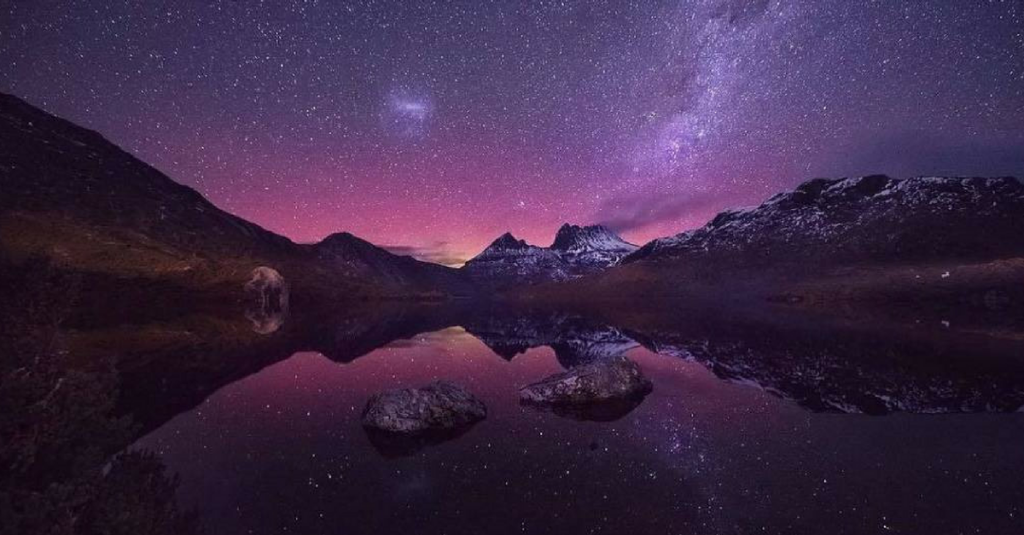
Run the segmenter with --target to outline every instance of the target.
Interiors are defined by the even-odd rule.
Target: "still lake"
[[[854,365],[835,365],[806,382],[770,379],[809,372],[793,360],[768,351],[777,370],[738,372],[750,366],[714,357],[717,346],[757,360],[757,347],[703,341],[697,354],[654,342],[635,344],[617,332],[567,328],[569,341],[524,339],[521,322],[502,344],[502,329],[449,327],[394,340],[347,361],[332,360],[317,352],[303,350],[217,389],[197,406],[174,416],[136,441],[132,448],[152,450],[179,479],[179,505],[195,509],[208,533],[653,533],[788,533],[950,533],[1016,534],[1024,531],[1024,413],[1013,408],[1021,382],[1011,372],[1009,382],[992,387],[989,375],[981,374],[966,387],[930,367],[871,370],[876,354]],[[461,384],[488,405],[488,417],[457,438],[399,453],[375,446],[359,422],[369,396],[386,389],[421,386],[439,378]],[[631,412],[603,421],[573,418],[519,404],[518,388],[564,369],[567,359],[594,359],[619,352],[638,363],[655,387]],[[794,341],[786,351],[816,351],[822,346]],[[894,383],[879,393],[868,383],[878,376]],[[990,377],[1008,377],[997,368]]]

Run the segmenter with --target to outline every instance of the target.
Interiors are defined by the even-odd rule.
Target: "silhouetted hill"
[[[459,285],[460,275],[453,270],[395,255],[350,236],[348,240],[330,239],[319,245],[301,245],[217,208],[196,191],[174,181],[92,131],[49,114],[13,96],[0,93],[0,248],[6,261],[18,263],[39,256],[85,277],[83,292],[91,298],[161,303],[152,310],[195,306],[204,301],[243,300],[243,287],[257,266],[268,266],[281,273],[297,297],[337,299],[406,298],[446,296],[449,284]]]
[[[313,246],[318,262],[342,276],[372,280],[386,286],[414,288],[425,290],[434,289],[439,293],[466,295],[472,293],[472,285],[463,272],[449,267],[420,261],[408,256],[397,255],[346,232],[331,235]]]

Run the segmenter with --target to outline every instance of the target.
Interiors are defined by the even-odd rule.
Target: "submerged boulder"
[[[520,399],[523,404],[546,406],[557,408],[592,408],[600,405],[611,404],[640,400],[652,390],[652,384],[642,373],[638,365],[625,357],[619,356],[574,367],[564,372],[556,374],[520,389]]]
[[[362,415],[362,423],[367,429],[402,435],[414,435],[455,430],[467,427],[485,418],[487,414],[486,406],[462,387],[446,381],[437,381],[421,388],[414,388],[390,390],[376,394],[369,399]]]

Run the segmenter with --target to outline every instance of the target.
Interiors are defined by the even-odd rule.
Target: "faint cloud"
[[[652,225],[684,219],[696,213],[705,212],[714,208],[724,200],[720,196],[707,193],[693,193],[667,196],[663,193],[652,191],[628,196],[619,196],[609,200],[598,208],[597,219],[608,228],[619,233],[640,229]]]
[[[465,263],[467,259],[465,256],[451,250],[451,246],[450,242],[444,241],[437,241],[424,245],[385,245],[381,247],[394,254],[405,256],[410,256],[419,260],[454,267],[458,267]]]

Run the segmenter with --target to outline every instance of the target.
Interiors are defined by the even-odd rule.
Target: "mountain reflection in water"
[[[182,510],[196,510],[200,524],[213,533],[315,533],[476,532],[483,524],[492,533],[736,533],[1021,532],[1024,492],[1017,476],[1024,467],[1024,364],[1019,337],[934,326],[880,325],[712,310],[599,313],[502,309],[439,305],[379,307],[290,317],[272,334],[254,333],[246,322],[198,317],[158,325],[112,326],[66,333],[70,349],[84,360],[103,353],[117,360],[118,392],[114,413],[134,422],[130,451],[153,452],[180,481],[176,496]],[[359,417],[369,396],[386,389],[421,386],[436,379],[453,380],[487,403],[488,417],[471,428],[410,443],[394,443],[363,430]],[[621,355],[636,361],[655,386],[645,399],[589,411],[537,409],[519,405],[518,388],[567,368]]]

